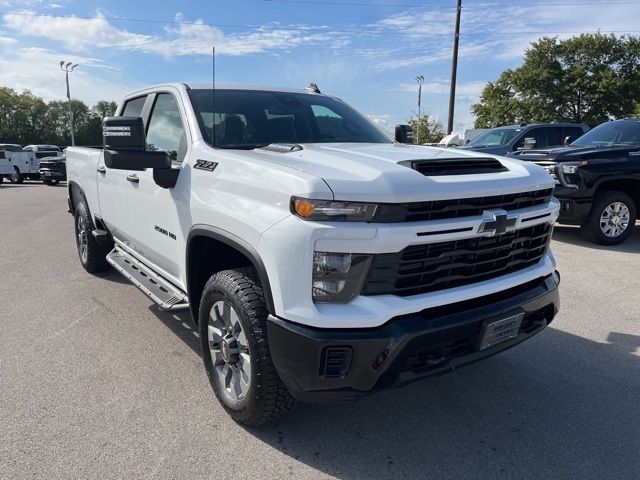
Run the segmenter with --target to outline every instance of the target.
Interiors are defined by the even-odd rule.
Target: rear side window
[[[548,146],[547,139],[547,132],[548,128],[542,127],[538,127],[527,131],[522,136],[513,149],[515,150],[524,148],[525,139],[530,138],[535,138],[536,142],[535,148],[544,148]]]
[[[121,116],[127,116],[140,117],[147,97],[143,96],[128,101],[126,102],[123,110]]]
[[[547,147],[557,146],[561,146],[564,141],[563,133],[564,129],[561,127],[551,127],[547,129]]]

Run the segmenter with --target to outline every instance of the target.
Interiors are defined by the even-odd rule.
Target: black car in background
[[[40,177],[44,183],[50,186],[55,186],[61,181],[66,181],[66,156],[64,151],[59,156],[47,157],[41,159],[39,169],[40,173]]]
[[[499,127],[491,129],[482,133],[465,145],[459,148],[472,150],[489,154],[504,155],[528,149],[536,149],[562,146],[578,138],[588,131],[588,127],[582,124],[562,123],[549,123],[545,124],[527,124]]]
[[[546,168],[556,179],[554,195],[561,203],[559,223],[580,225],[584,235],[591,240],[604,245],[618,244],[627,239],[634,229],[640,204],[640,118],[630,118],[602,124],[580,137],[566,147],[547,150],[525,150],[509,155],[514,158],[532,161]]]

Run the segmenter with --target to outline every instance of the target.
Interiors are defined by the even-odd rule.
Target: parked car
[[[508,126],[491,129],[481,134],[465,145],[459,148],[473,150],[487,154],[504,155],[521,150],[559,146],[569,143],[584,134],[588,129],[587,125],[566,123],[551,123],[549,124],[537,124]]]
[[[45,157],[61,154],[60,148],[54,145],[28,145],[23,148],[21,152],[18,151],[7,153],[7,157],[13,169],[9,178],[12,183],[22,183],[25,179],[36,180],[40,180],[40,160]]]
[[[566,147],[548,150],[531,150],[519,152],[513,156],[518,159],[532,161],[546,168],[548,172],[554,176],[556,183],[554,195],[561,201],[560,223],[580,225],[583,233],[589,240],[606,245],[613,245],[623,242],[633,231],[640,206],[640,118],[629,118],[605,123],[591,130]]]
[[[104,125],[104,148],[71,147],[67,149],[69,208],[75,218],[75,236],[80,263],[91,274],[113,266],[164,310],[189,309],[200,333],[203,363],[216,396],[229,414],[238,421],[253,426],[285,414],[296,399],[307,401],[345,401],[432,375],[437,375],[510,348],[544,329],[557,313],[559,277],[548,245],[560,204],[552,198],[553,180],[539,165],[479,153],[394,143],[365,118],[336,97],[301,90],[221,88],[206,86],[183,83],[153,87],[129,94]],[[400,128],[398,141],[406,141],[408,130]]]
[[[11,152],[22,151],[22,146],[15,144],[0,144],[0,183],[2,183],[5,177],[9,178],[14,171],[12,164],[9,161],[7,157],[7,152]]]
[[[61,181],[66,181],[66,159],[65,152],[62,152],[59,156],[45,157],[40,160],[40,177],[44,183],[50,186],[55,186]]]
[[[468,130],[457,132],[453,132],[445,137],[436,145],[444,147],[456,147],[463,146],[469,143],[481,134],[487,131],[489,129],[466,129]]]

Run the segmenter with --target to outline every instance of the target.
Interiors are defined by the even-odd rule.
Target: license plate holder
[[[524,316],[524,312],[518,312],[502,318],[494,319],[489,319],[484,322],[482,326],[478,348],[481,351],[509,340],[515,338],[518,334]]]

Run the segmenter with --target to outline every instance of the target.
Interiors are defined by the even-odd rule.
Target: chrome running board
[[[132,283],[162,309],[171,311],[185,309],[189,308],[188,298],[186,294],[164,278],[145,265],[138,259],[116,246],[107,256],[106,260],[120,273]]]

